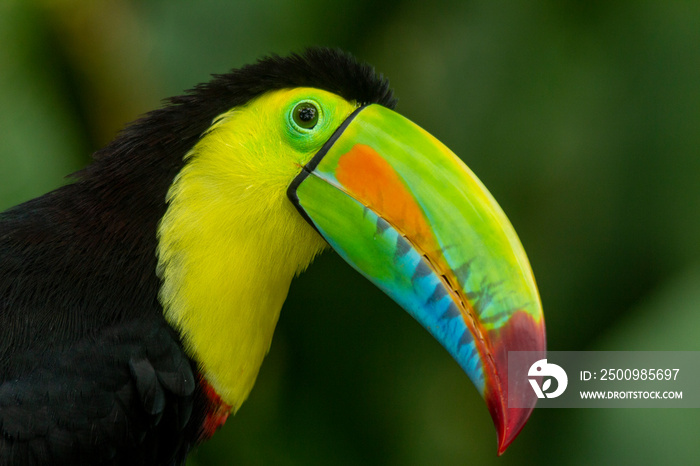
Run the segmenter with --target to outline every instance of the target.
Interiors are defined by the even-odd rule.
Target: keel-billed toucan
[[[311,49],[299,55],[273,56],[213,79],[134,122],[94,156],[94,163],[73,176],[72,183],[0,214],[0,465],[136,465],[182,464],[191,447],[210,436],[247,399],[267,350],[292,278],[328,246],[415,317],[454,357],[485,399],[498,431],[498,452],[503,452],[525,424],[536,401],[528,385],[508,386],[508,350],[544,351],[545,337],[540,301],[528,260],[510,223],[484,186],[452,152],[424,130],[390,109],[396,105],[386,79],[339,50]],[[521,407],[507,406],[514,396]]]

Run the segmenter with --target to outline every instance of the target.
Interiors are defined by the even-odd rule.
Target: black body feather
[[[149,113],[126,128],[113,142],[95,154],[95,162],[74,176],[75,182],[0,214],[0,465],[99,465],[182,464],[190,447],[201,440],[203,421],[212,404],[199,382],[198,365],[183,352],[178,334],[165,323],[157,296],[160,284],[156,274],[157,224],[166,212],[165,195],[183,164],[183,158],[217,116],[270,90],[304,86],[324,89],[360,103],[377,103],[393,108],[395,101],[386,81],[369,67],[338,51],[318,48],[284,58],[273,56],[216,78],[182,96],[170,99],[164,108]]]

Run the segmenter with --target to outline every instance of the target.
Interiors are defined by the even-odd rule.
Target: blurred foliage
[[[430,2],[356,0],[343,2],[262,0],[257,1],[2,0],[0,12],[0,210],[66,183],[64,176],[87,164],[90,153],[111,139],[123,125],[167,97],[269,53],[285,54],[310,45],[339,46],[370,62],[389,77],[400,99],[398,110],[426,128],[464,158],[501,203],[519,233],[535,270],[546,313],[549,347],[553,350],[700,350],[700,37],[700,1],[440,1]],[[271,350],[250,399],[213,440],[192,454],[191,466],[222,464],[585,464],[696,463],[700,420],[696,410],[538,410],[503,458],[495,458],[496,436],[486,409],[456,364],[417,324],[333,254],[326,254],[292,285]]]

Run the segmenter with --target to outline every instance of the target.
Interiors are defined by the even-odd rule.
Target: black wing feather
[[[39,465],[120,464],[145,465],[178,463],[183,461],[201,425],[201,419],[194,419],[188,414],[200,399],[195,389],[195,372],[190,361],[182,351],[176,338],[164,322],[138,323],[111,328],[97,336],[66,347],[25,355],[35,363],[11,380],[5,380],[0,386],[0,465]]]

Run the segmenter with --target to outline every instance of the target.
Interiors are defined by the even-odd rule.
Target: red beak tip
[[[524,428],[537,402],[537,397],[527,381],[527,374],[530,366],[527,362],[520,367],[515,367],[513,373],[509,373],[508,358],[508,351],[525,351],[532,352],[528,356],[533,362],[544,357],[546,344],[544,324],[542,320],[538,322],[529,315],[519,311],[514,314],[505,326],[491,336],[494,358],[494,371],[496,375],[495,382],[487,383],[484,397],[498,434],[498,444],[497,455],[501,456]],[[509,403],[515,407],[508,407]]]
[[[508,447],[512,441],[512,439],[508,440],[506,437],[505,433],[503,433],[499,431],[498,436],[498,441],[497,456],[499,456],[503,455]]]
[[[534,408],[506,408],[501,414],[493,417],[498,436],[498,444],[497,455],[501,456],[520,433],[524,427],[533,409]]]
[[[497,456],[500,456],[504,454],[506,450],[515,439],[517,436],[520,430],[515,433],[508,433],[505,428],[498,430],[498,443]]]

